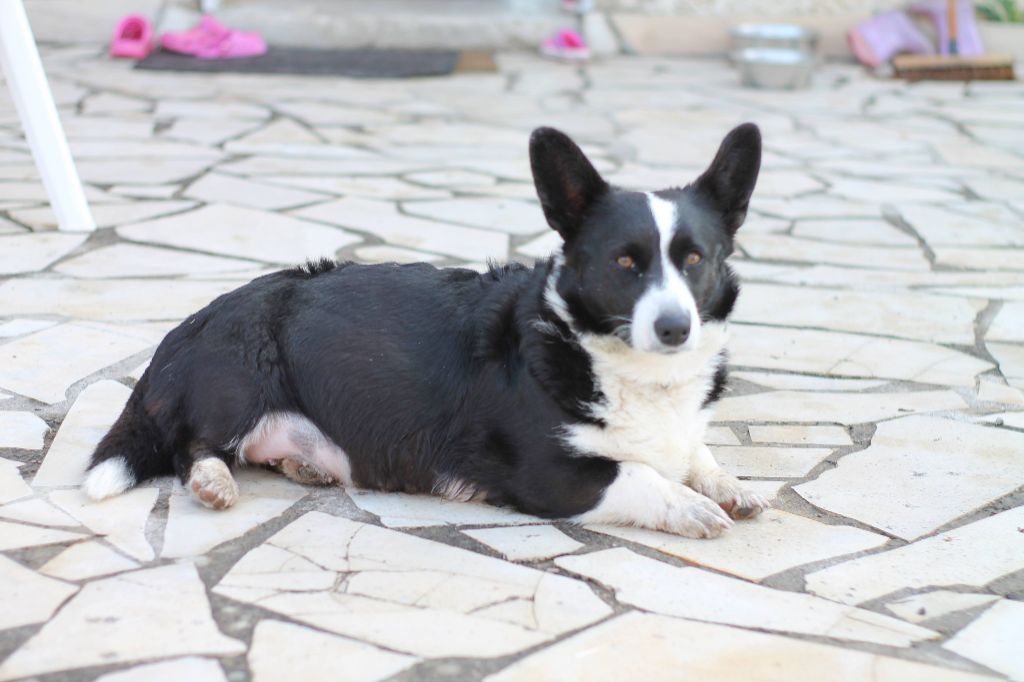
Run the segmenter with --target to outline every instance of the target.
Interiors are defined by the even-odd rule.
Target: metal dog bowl
[[[732,47],[734,51],[755,48],[765,48],[788,49],[810,53],[816,53],[819,35],[815,31],[795,24],[740,24],[731,29]]]
[[[747,48],[733,54],[733,59],[740,72],[741,82],[745,85],[759,88],[780,89],[795,89],[807,87],[810,83],[811,76],[817,60],[813,54],[790,49],[760,48]]]

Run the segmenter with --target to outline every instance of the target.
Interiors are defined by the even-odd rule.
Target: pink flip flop
[[[117,25],[110,46],[110,53],[112,57],[136,59],[142,59],[149,55],[153,48],[153,32],[152,27],[148,19],[140,15],[128,15],[121,19]]]
[[[887,62],[891,57],[901,53],[931,54],[935,51],[925,36],[917,29],[906,15],[896,9],[877,15],[850,30],[847,37],[851,50],[860,62],[874,69]]]
[[[240,31],[228,28],[219,23],[213,16],[205,15],[197,26],[187,31],[166,33],[161,38],[161,43],[164,48],[179,53],[192,55],[202,59],[226,59],[250,57],[262,55],[267,51],[266,41],[257,33]]]
[[[566,29],[559,32],[554,36],[545,40],[541,47],[541,53],[552,58],[574,61],[582,61],[587,59],[591,56],[590,50],[582,36],[574,31]]]

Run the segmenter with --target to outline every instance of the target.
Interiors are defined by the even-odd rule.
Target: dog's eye
[[[637,268],[636,263],[633,257],[626,255],[621,255],[616,259],[616,263],[622,268],[632,270]]]
[[[684,262],[685,266],[694,266],[702,262],[703,258],[701,254],[697,252],[690,252],[686,257]]]

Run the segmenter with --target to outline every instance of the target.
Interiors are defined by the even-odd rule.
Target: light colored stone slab
[[[288,119],[278,119],[259,129],[247,134],[240,138],[225,143],[224,149],[231,153],[242,154],[259,154],[289,156],[356,159],[361,158],[372,158],[372,153],[350,146],[325,144],[323,140],[308,129]]]
[[[159,494],[158,488],[149,487],[133,489],[121,495],[97,502],[90,500],[79,490],[60,490],[50,493],[49,500],[59,508],[98,535],[104,536],[109,543],[133,558],[144,562],[154,559],[154,551],[145,536],[146,523]]]
[[[862,603],[905,588],[920,589],[950,585],[967,585],[982,586],[1006,574],[1024,569],[1024,534],[1017,530],[1024,525],[1024,507],[1018,507],[899,548],[834,565],[805,576],[807,588],[813,593],[848,604]]]
[[[976,375],[991,368],[992,364],[964,353],[927,343],[869,337],[861,335],[805,329],[782,329],[763,326],[733,325],[729,346],[731,363],[735,366],[744,366],[826,374],[835,376],[876,377],[974,388]],[[1022,376],[1024,376],[1024,359],[1022,359]]]
[[[218,166],[218,171],[247,176],[281,175],[296,176],[329,176],[340,175],[387,176],[436,167],[436,162],[413,160],[376,158],[372,159],[334,159],[275,156],[255,156],[237,161],[225,163]]]
[[[229,509],[214,511],[196,502],[190,491],[177,483],[170,497],[168,517],[161,556],[167,558],[198,556],[225,542],[240,537],[252,529],[278,516],[307,494],[307,489],[281,476],[264,471],[239,471],[234,474],[239,486],[239,501]]]
[[[287,679],[294,679],[306,682],[377,682],[391,677],[418,662],[416,658],[386,651],[370,645],[331,635],[309,628],[274,620],[263,620],[256,627],[248,656],[253,682],[276,682]]]
[[[956,258],[955,254],[967,246],[1024,246],[1024,238],[1020,225],[1006,220],[990,220],[980,216],[966,214],[944,207],[917,205],[900,205],[900,214],[932,247],[943,246],[953,247],[952,260]]]
[[[178,184],[160,185],[142,185],[124,184],[110,187],[109,191],[114,194],[126,197],[141,198],[169,198],[182,188]]]
[[[876,548],[888,542],[886,537],[849,526],[829,525],[780,510],[767,510],[755,519],[735,524],[726,534],[711,541],[692,539],[644,529],[607,526],[589,526],[592,530],[641,544],[693,563],[754,581],[796,566]]]
[[[92,207],[91,212],[98,227],[107,227],[144,220],[183,211],[196,205],[190,201],[169,200],[165,201],[140,201],[124,204],[99,204]],[[58,223],[55,215],[50,207],[28,209],[11,212],[12,217],[23,223],[38,229],[57,229]]]
[[[420,184],[437,187],[457,187],[478,186],[485,187],[494,185],[497,181],[493,176],[477,172],[457,169],[435,171],[424,171],[405,175],[406,179]]]
[[[956,268],[979,270],[986,272],[997,271],[1024,271],[1024,249],[990,248],[969,248],[949,246],[943,247],[934,247],[935,262],[940,265]]]
[[[147,277],[239,272],[259,265],[251,261],[230,259],[148,246],[125,243],[119,243],[91,251],[63,262],[54,270],[69,276],[92,279],[131,277]]]
[[[0,521],[0,551],[2,551],[70,542],[86,538],[82,534],[4,521]]]
[[[944,411],[964,409],[968,406],[959,395],[951,391],[940,391],[862,394],[818,392],[778,391],[768,394],[758,394],[724,398],[715,405],[715,419],[719,421],[762,422],[819,422],[849,425],[882,420],[911,413]]]
[[[989,594],[966,593],[943,590],[936,590],[931,592],[909,596],[886,604],[885,608],[908,622],[917,623],[997,601],[999,597]]]
[[[447,191],[419,186],[397,178],[370,176],[344,176],[316,177],[287,175],[289,176],[267,176],[266,181],[288,186],[304,188],[327,194],[389,200],[426,199],[452,196]],[[321,200],[327,198],[321,195]]]
[[[996,414],[988,415],[974,419],[978,422],[993,424],[999,426],[1007,426],[1013,428],[1024,430],[1024,412],[1006,412]]]
[[[6,448],[38,450],[43,447],[45,434],[50,430],[47,423],[31,412],[5,411],[0,411],[0,448]]]
[[[597,581],[614,590],[618,601],[660,614],[694,620],[789,633],[813,635],[843,640],[860,641],[899,647],[908,647],[919,641],[936,638],[938,633],[890,617],[804,594],[776,590],[691,567],[679,568],[637,554],[625,548],[615,548],[592,553],[554,559],[557,565],[573,573]]]
[[[97,665],[106,665],[182,655],[236,655],[245,652],[245,644],[221,634],[212,618],[204,587],[192,565],[176,564],[151,569],[136,571],[90,583],[36,634],[0,665],[0,680],[10,680],[15,678]]]
[[[1005,302],[993,320],[985,335],[986,340],[997,341],[1024,343],[1024,302]]]
[[[886,381],[853,379],[845,379],[777,373],[738,371],[730,372],[730,377],[740,378],[762,386],[778,389],[787,389],[805,391],[860,391],[884,385]]]
[[[92,384],[81,392],[62,423],[47,453],[32,482],[33,487],[50,487],[78,485],[82,482],[93,450],[119,416],[131,392],[127,387],[114,381],[104,380]]]
[[[223,203],[265,210],[279,210],[325,200],[324,195],[311,192],[243,179],[235,176],[217,173],[207,173],[188,187],[184,193],[188,197],[210,203]]]
[[[18,234],[10,236],[0,236],[0,275],[7,275],[39,271],[45,268],[82,244],[86,240],[86,235],[61,233],[35,233],[31,234]]]
[[[727,427],[721,427],[711,426],[705,431],[704,443],[711,445],[740,445],[740,440],[732,430]]]
[[[83,181],[101,185],[111,185],[128,183],[137,184],[154,184],[159,185],[180,182],[205,170],[210,163],[208,159],[196,158],[169,158],[152,157],[142,158],[105,160],[97,159],[75,161]]]
[[[1024,434],[959,421],[915,416],[879,424],[870,448],[843,457],[836,468],[824,472],[815,480],[794,487],[795,491],[814,505],[857,520],[903,539],[912,540],[927,534],[963,515],[1017,489],[1024,479]],[[877,475],[884,469],[885,477]]]
[[[765,477],[802,478],[825,457],[832,452],[829,448],[790,448],[780,447],[714,446],[712,450],[718,463],[728,472],[736,476],[747,477]]]
[[[28,496],[32,494],[32,490],[24,481],[19,471],[22,463],[4,458],[0,458],[0,504],[5,504]]]
[[[553,231],[549,231],[519,246],[515,249],[520,253],[529,257],[540,259],[545,258],[560,251],[563,245],[563,241],[560,235]]]
[[[57,322],[50,320],[16,319],[0,324],[0,338],[9,338],[24,335],[54,326]]]
[[[504,670],[484,678],[489,682],[560,682],[564,680],[587,680],[591,682],[612,682],[629,679],[651,682],[677,682],[681,680],[714,680],[718,682],[790,682],[803,679],[825,679],[835,682],[861,682],[868,679],[878,682],[980,682],[990,678],[905,660],[771,634],[752,632],[731,627],[648,614],[627,613],[514,663]]]
[[[78,590],[77,586],[42,576],[6,557],[0,555],[0,601],[4,606],[0,611],[0,630],[18,627],[48,620],[61,604]]]
[[[75,520],[65,514],[43,499],[36,498],[14,502],[0,506],[0,518],[31,523],[37,525],[67,527],[75,527],[79,525]],[[26,495],[31,493],[31,488],[25,485]],[[7,460],[0,459],[0,469]],[[4,496],[0,495],[0,500]]]
[[[476,502],[462,502],[447,500],[438,496],[414,495],[355,489],[349,489],[348,493],[354,503],[362,509],[379,517],[384,525],[394,528],[408,528],[447,525],[516,525],[545,523],[540,518],[518,513],[510,509]]]
[[[240,120],[190,117],[177,119],[168,129],[164,130],[161,137],[171,139],[177,139],[202,144],[215,145],[253,130],[258,124],[250,120]]]
[[[770,502],[775,500],[783,487],[787,485],[787,481],[773,480],[743,479],[742,486],[746,489],[762,496]]]
[[[847,431],[841,427],[801,425],[794,426],[782,425],[751,425],[749,429],[751,440],[755,443],[785,443],[815,445],[831,445],[840,446],[851,445],[852,441]]]
[[[1024,603],[1003,598],[942,646],[947,649],[1005,675],[1014,680],[1024,679],[1024,659],[1021,655],[1021,634],[1024,630]]]
[[[211,204],[197,210],[175,216],[118,228],[119,234],[125,238],[274,263],[299,263],[307,259],[325,256],[332,257],[340,248],[359,241],[356,236],[344,231],[274,213],[224,204]]]
[[[739,246],[752,258],[773,261],[792,261],[816,264],[823,263],[881,269],[928,271],[929,265],[921,251],[914,247],[863,246],[848,244],[839,244],[772,234],[747,234],[741,231],[738,240]]]
[[[580,582],[409,535],[311,511],[244,556],[214,589],[216,593],[241,602],[249,602],[318,628],[416,656],[438,657],[457,656],[491,657],[509,654],[538,644],[606,617],[611,610]]]
[[[1024,405],[1024,391],[1013,388],[1004,384],[993,381],[988,381],[983,379],[979,383],[977,395],[979,401],[1021,406]]]
[[[161,98],[157,104],[154,117],[162,119],[178,119],[182,118],[213,119],[208,123],[215,124],[221,120],[237,120],[258,121],[270,117],[270,111],[265,107],[245,102],[222,100],[197,100],[171,99]]]
[[[744,287],[733,316],[736,321],[757,324],[817,328],[900,337],[923,341],[974,344],[973,324],[975,316],[984,306],[980,301],[913,293],[839,291],[764,284],[751,284]]]
[[[490,528],[462,531],[467,535],[490,547],[511,561],[539,561],[574,552],[584,546],[550,525],[535,525],[498,528]]]
[[[934,186],[914,185],[894,182],[845,178],[834,178],[829,193],[856,201],[877,204],[883,202],[891,202],[900,204],[919,203],[947,203],[957,200],[957,195],[950,190]]]
[[[883,220],[851,220],[835,219],[831,220],[810,219],[798,221],[793,230],[794,236],[840,243],[866,245],[902,246],[916,246],[917,242],[913,237],[902,232]]]
[[[356,257],[363,261],[371,263],[387,263],[391,262],[398,263],[429,262],[440,261],[440,257],[436,255],[403,248],[384,245],[371,245],[356,248],[354,252]]]
[[[1000,371],[1011,385],[1024,390],[1024,345],[1006,343],[986,342],[986,348],[998,362]]]
[[[535,234],[549,229],[538,204],[509,199],[479,198],[458,198],[448,200],[407,202],[402,205],[405,211],[412,214],[445,222],[459,223],[512,234],[523,235]]]
[[[187,657],[174,660],[137,666],[125,670],[107,674],[97,678],[95,682],[181,682],[185,680],[189,682],[226,682],[227,680],[219,664],[213,660],[195,657]]]
[[[45,563],[38,571],[42,574],[69,581],[79,581],[118,573],[139,568],[139,563],[125,557],[97,541],[90,541],[73,545]]]
[[[505,260],[508,254],[508,235],[492,231],[446,224],[401,215],[391,203],[369,199],[350,197],[325,204],[321,204],[296,211],[294,215],[372,233],[394,245],[472,260],[490,258]]]

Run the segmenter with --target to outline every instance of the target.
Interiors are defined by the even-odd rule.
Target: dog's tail
[[[152,477],[172,473],[173,469],[171,457],[167,455],[166,436],[144,409],[142,396],[146,382],[145,375],[133,392],[119,418],[98,445],[92,456],[88,472],[82,487],[85,494],[95,501],[118,495]]]

